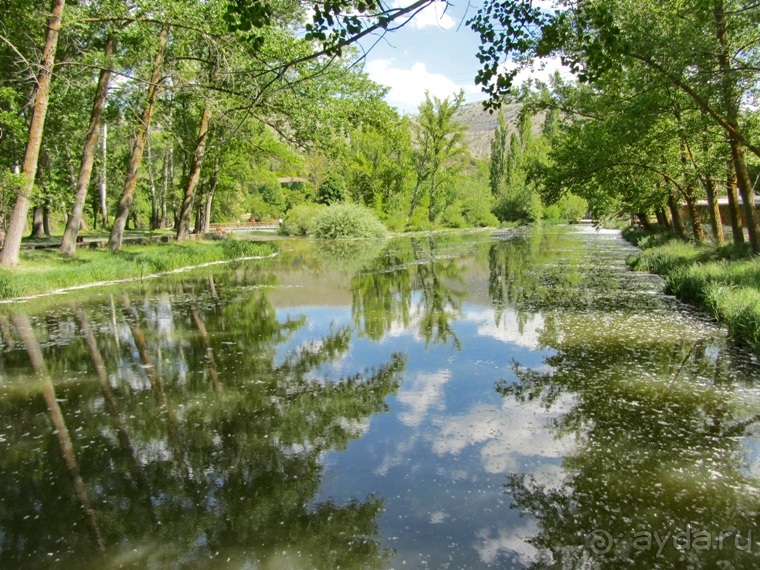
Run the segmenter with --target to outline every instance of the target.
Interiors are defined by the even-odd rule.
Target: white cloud
[[[406,406],[407,410],[399,414],[399,418],[402,423],[411,427],[419,426],[427,416],[429,409],[441,410],[445,409],[444,398],[444,387],[451,378],[451,373],[448,369],[429,374],[420,372],[412,381],[407,382],[397,395],[398,401]]]
[[[469,446],[480,445],[480,458],[487,473],[506,473],[520,471],[521,459],[527,457],[539,458],[530,474],[545,483],[554,483],[562,478],[561,470],[556,468],[556,461],[568,454],[575,446],[571,439],[556,439],[546,426],[551,419],[569,410],[573,401],[570,396],[557,401],[550,412],[545,410],[540,402],[528,402],[520,403],[512,399],[505,399],[502,406],[479,404],[472,407],[467,413],[447,418],[440,422],[441,430],[433,444],[433,451],[439,455],[451,454],[456,456]]]
[[[456,26],[456,22],[447,12],[447,4],[443,2],[433,2],[415,15],[408,25],[415,29],[423,29],[427,27],[439,27],[445,30],[451,29]],[[398,8],[405,7],[408,3],[398,0],[394,3],[394,7]]]
[[[535,561],[539,551],[526,540],[538,533],[538,524],[534,521],[530,521],[521,527],[509,529],[501,528],[496,529],[484,528],[477,533],[475,548],[484,564],[493,565],[499,561],[500,554],[511,553],[515,554],[521,564],[527,565]]]
[[[543,318],[540,314],[530,316],[520,325],[516,311],[509,309],[503,314],[501,320],[498,324],[494,322],[494,310],[470,310],[465,313],[464,319],[477,324],[477,336],[488,337],[507,343],[529,348],[538,348],[540,333],[544,323]]]
[[[473,85],[459,85],[444,75],[429,72],[424,62],[415,62],[409,68],[393,66],[393,60],[387,59],[375,59],[367,63],[365,70],[371,79],[378,83],[389,87],[390,91],[386,97],[388,103],[397,107],[403,111],[415,112],[420,103],[424,100],[426,90],[431,96],[446,98],[458,93],[460,89],[464,89],[466,94],[477,95],[481,92]]]

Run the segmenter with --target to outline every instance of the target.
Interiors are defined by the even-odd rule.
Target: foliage
[[[318,217],[326,208],[324,205],[305,203],[296,206],[289,210],[284,219],[281,231],[283,235],[302,236],[313,235],[316,227],[316,221]]]
[[[514,191],[511,194],[500,197],[494,206],[492,211],[496,218],[502,222],[516,222],[533,223],[539,220],[542,214],[542,206],[539,195],[527,186],[523,186],[522,188]]]
[[[441,191],[454,180],[464,166],[463,159],[467,153],[464,141],[464,127],[452,120],[454,115],[464,102],[464,92],[460,91],[452,100],[432,97],[426,91],[425,100],[419,105],[419,115],[413,127],[415,144],[412,156],[412,165],[416,177],[408,217],[413,218],[416,209],[424,194],[428,203],[428,222],[433,223],[438,215],[446,206],[445,199],[441,205],[439,198]]]
[[[319,212],[314,221],[313,230],[311,236],[322,239],[374,238],[382,238],[387,236],[387,231],[385,227],[377,218],[372,211],[365,207],[348,203],[332,205]]]
[[[571,193],[567,193],[561,197],[557,203],[547,206],[544,210],[543,215],[545,219],[556,220],[577,221],[584,217],[588,209],[588,202],[584,199]]]
[[[315,202],[329,206],[333,204],[344,202],[346,198],[346,183],[342,176],[335,173],[330,173],[326,179],[320,184],[317,190]]]

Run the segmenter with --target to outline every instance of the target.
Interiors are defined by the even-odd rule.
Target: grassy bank
[[[674,295],[681,300],[694,304],[708,311],[720,322],[726,324],[731,336],[750,345],[755,351],[760,352],[760,258],[750,256],[748,248],[729,246],[718,247],[688,243],[666,234],[652,234],[639,229],[630,228],[623,232],[625,239],[643,248],[641,253],[628,259],[633,269],[659,274],[666,279],[666,292]]]
[[[276,247],[270,243],[229,239],[221,241],[205,242],[193,242],[126,246],[119,252],[113,253],[106,249],[79,249],[75,258],[62,258],[57,250],[40,250],[22,251],[20,264],[13,268],[0,270],[0,299],[8,299],[50,292],[70,287],[99,282],[144,277],[150,275],[213,262],[247,257],[266,256],[276,252]]]

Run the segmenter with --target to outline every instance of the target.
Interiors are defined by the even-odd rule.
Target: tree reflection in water
[[[381,547],[376,520],[384,501],[374,496],[341,504],[313,502],[323,470],[321,459],[326,451],[344,449],[350,440],[362,434],[371,415],[386,408],[385,399],[398,388],[406,357],[396,353],[382,366],[330,381],[316,374],[320,366],[340,358],[350,347],[350,330],[341,328],[276,360],[278,349],[306,319],[279,321],[264,289],[226,295],[224,284],[199,281],[191,286],[175,286],[172,296],[115,299],[113,305],[79,307],[52,320],[20,316],[5,324],[3,364],[5,375],[0,439],[7,451],[0,458],[0,485],[4,491],[0,520],[0,567],[41,567],[60,564],[82,568],[115,565],[146,567],[262,564],[266,567],[365,568],[381,567],[392,553]],[[51,415],[57,405],[60,418],[45,425],[46,407]],[[30,355],[32,364],[41,380],[29,383]],[[100,539],[105,552],[97,554]]]
[[[600,250],[587,257],[563,260],[566,271],[558,273],[550,261],[526,262],[502,249],[494,249],[491,256],[493,301],[515,300],[518,310],[542,311],[545,322],[539,338],[542,347],[554,350],[540,368],[530,369],[513,362],[514,377],[501,380],[496,387],[503,396],[522,404],[533,402],[561,413],[551,422],[555,438],[574,441],[573,450],[562,461],[562,480],[541,483],[524,472],[509,475],[506,487],[513,500],[512,507],[538,520],[538,532],[527,541],[539,550],[532,567],[537,568],[749,568],[757,565],[760,548],[760,508],[757,480],[747,472],[743,435],[755,427],[760,416],[737,401],[736,390],[752,379],[744,374],[741,354],[719,343],[709,341],[671,315],[665,319],[663,303],[632,282],[647,276],[624,274]]]

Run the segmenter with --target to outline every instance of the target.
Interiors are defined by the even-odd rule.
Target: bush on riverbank
[[[289,211],[284,220],[280,233],[284,235],[293,236],[309,236],[313,234],[316,220],[319,214],[326,209],[326,206],[319,204],[303,203],[296,206]]]
[[[314,221],[313,237],[324,239],[371,238],[382,238],[387,236],[387,229],[371,210],[355,204],[343,203],[333,205],[318,213]]]
[[[666,292],[674,295],[678,298],[706,309],[720,322],[726,324],[731,336],[752,346],[756,351],[760,351],[760,259],[750,257],[744,247],[723,246],[719,248],[703,245],[697,245],[670,238],[656,237],[639,230],[624,231],[624,237],[644,249],[641,253],[629,259],[629,265],[636,270],[659,274],[666,279]]]
[[[149,275],[212,262],[269,255],[275,252],[275,247],[269,243],[229,239],[215,242],[193,242],[132,246],[126,246],[119,252],[114,253],[104,249],[80,249],[75,258],[62,258],[57,250],[35,250],[22,253],[22,263],[16,268],[0,271],[0,300],[49,292],[64,288],[98,282],[145,277]]]

